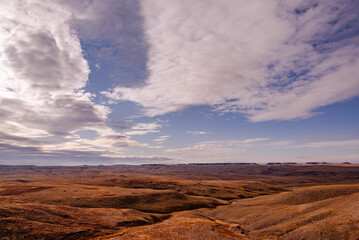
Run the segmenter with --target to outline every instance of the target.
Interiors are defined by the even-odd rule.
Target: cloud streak
[[[331,141],[311,142],[304,144],[300,144],[296,145],[288,146],[288,148],[348,148],[359,149],[359,139],[353,139],[351,140]]]
[[[181,161],[189,162],[193,161],[214,162],[221,162],[225,161],[230,162],[244,161],[248,161],[250,157],[246,150],[252,148],[257,145],[270,141],[270,138],[252,138],[254,139],[234,140],[213,141],[201,142],[185,148],[168,149],[164,152],[173,155],[174,154],[180,157]]]
[[[166,141],[171,137],[168,135],[164,135],[160,136],[157,138],[152,141],[154,141],[161,144],[165,141]]]
[[[196,136],[197,135],[204,135],[209,134],[209,132],[201,131],[188,131],[185,133],[191,134]]]

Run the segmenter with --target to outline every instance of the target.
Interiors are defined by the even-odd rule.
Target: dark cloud
[[[7,154],[16,153],[14,154],[24,155],[36,153],[42,153],[41,149],[37,147],[24,147],[16,145],[6,144],[0,143],[0,148],[3,157],[7,155]]]
[[[119,121],[109,120],[106,122],[110,127],[120,130],[126,130],[131,128],[131,125],[124,121]]]

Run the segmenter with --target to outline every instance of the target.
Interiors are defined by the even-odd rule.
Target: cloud
[[[83,58],[80,43],[76,36],[72,34],[69,27],[66,23],[70,17],[70,13],[54,2],[49,1],[45,4],[37,4],[29,2],[23,2],[22,7],[18,7],[20,1],[12,1],[11,3],[1,4],[1,20],[0,49],[1,53],[0,64],[2,73],[0,77],[1,85],[0,93],[1,111],[7,113],[2,119],[4,132],[22,133],[21,136],[25,136],[34,129],[31,136],[45,136],[49,134],[67,135],[73,130],[82,126],[100,124],[106,117],[109,111],[105,107],[96,105],[91,102],[91,94],[87,93],[80,89],[84,87],[87,81],[89,70],[87,63]],[[21,132],[21,128],[30,130]]]
[[[353,140],[348,140],[330,141],[310,142],[309,143],[296,145],[288,146],[288,148],[350,148],[359,149],[359,139],[351,139]]]
[[[334,155],[328,156],[323,155],[325,156],[312,157],[308,157],[307,163],[310,159],[310,161],[323,162],[339,163],[349,161],[347,162],[355,163],[359,164],[359,154],[351,154],[349,155],[344,155],[332,156]],[[298,159],[299,161],[301,160],[299,159]]]
[[[157,123],[153,122],[154,123],[139,123],[132,127],[131,130],[133,131],[127,131],[126,134],[129,135],[145,135],[151,133],[156,133],[160,131],[158,129],[162,127],[163,126]]]
[[[210,150],[215,150],[219,149],[218,146],[209,144],[200,144],[202,143],[192,146],[183,148],[173,149],[169,149],[165,151],[168,153],[195,153],[202,152]]]
[[[199,161],[210,162],[221,162],[225,161],[230,162],[242,160],[243,161],[249,161],[250,157],[247,152],[247,149],[255,147],[256,143],[257,144],[271,140],[268,138],[252,138],[254,139],[236,140],[210,141],[205,142],[201,142],[185,148],[169,149],[166,150],[165,153],[173,155],[180,159],[180,161],[185,162]]]
[[[188,0],[178,1],[152,0],[154,1],[141,1],[141,8],[144,21],[145,36],[149,44],[147,68],[149,74],[145,85],[129,87],[121,85],[103,94],[113,100],[126,100],[136,102],[143,106],[145,115],[154,116],[184,109],[189,106],[204,105],[213,105],[216,111],[225,112],[236,112],[244,114],[253,122],[273,120],[286,120],[311,117],[319,107],[346,100],[359,95],[359,83],[356,73],[359,66],[359,25],[358,2],[333,0],[327,1],[292,1],[288,2],[276,0],[248,1],[225,1],[206,0],[192,1]]]
[[[173,149],[168,149],[164,152],[177,159],[178,162],[231,162],[241,160],[246,151],[247,150],[243,147],[234,146],[227,142],[218,142],[212,141],[214,142],[205,142],[199,143],[189,147]]]
[[[59,0],[72,12],[71,26],[76,32],[81,41],[90,65],[98,70],[100,68],[109,75],[111,82],[102,81],[100,88],[104,90],[112,86],[113,82],[118,82],[130,86],[134,84],[141,84],[143,80],[147,75],[147,71],[146,67],[148,46],[143,31],[143,18],[140,14],[140,4],[138,0],[104,0],[75,0]]]
[[[185,133],[188,133],[194,135],[202,135],[209,134],[209,132],[201,131],[188,131]]]
[[[37,147],[23,147],[16,145],[4,144],[0,143],[0,152],[1,150],[0,160],[2,164],[29,164],[44,165],[48,166],[53,165],[57,166],[62,165],[77,165],[86,163],[87,164],[91,163],[96,164],[139,164],[149,162],[160,162],[171,161],[171,158],[160,156],[144,156],[122,155],[114,156],[112,151],[106,150],[84,149],[75,148],[73,149],[45,151],[41,148]]]
[[[25,1],[16,0],[9,2],[0,2],[0,118],[1,122],[0,131],[1,160],[5,161],[9,159],[58,159],[62,157],[72,159],[109,159],[123,157],[122,150],[131,147],[151,147],[147,144],[141,144],[110,128],[106,124],[110,112],[109,108],[93,102],[94,95],[83,89],[87,84],[90,71],[87,62],[84,58],[79,39],[70,25],[73,13],[70,9],[59,4],[59,1]],[[86,131],[92,131],[96,133],[94,139],[84,139],[75,132]]]
[[[163,142],[168,140],[170,136],[168,135],[164,135],[160,136],[156,139],[152,140],[159,143],[163,143]]]
[[[359,143],[359,139],[310,142],[303,144],[297,144],[293,141],[288,140],[274,141],[268,138],[250,138],[252,139],[236,140],[208,141],[194,144],[190,146],[181,148],[167,149],[165,153],[180,162],[254,162],[261,163],[272,162],[274,158],[278,162],[286,162],[291,161],[295,162],[312,161],[341,162],[346,161],[355,162],[359,161],[358,155]],[[327,148],[334,149],[332,152],[312,151],[312,149]]]
[[[247,139],[242,141],[238,141],[238,143],[249,144],[254,143],[258,143],[268,141],[272,139],[268,138],[254,138],[252,139]]]
[[[268,138],[249,138],[251,139],[237,140],[230,140],[214,141],[210,141],[204,142],[202,143],[208,144],[212,144],[226,146],[234,147],[237,146],[248,146],[252,144],[255,144],[269,141],[272,139]]]
[[[273,141],[269,143],[271,145],[276,147],[280,147],[292,145],[294,144],[294,141],[288,140],[284,140],[280,141]]]

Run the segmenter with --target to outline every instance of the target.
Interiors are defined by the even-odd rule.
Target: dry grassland
[[[359,239],[359,166],[325,165],[314,166],[302,165],[283,165],[279,166],[257,165],[179,165],[175,166],[152,166],[44,167],[27,166],[23,167],[0,166],[0,239],[200,239]]]

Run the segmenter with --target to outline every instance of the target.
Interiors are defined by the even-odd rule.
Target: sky
[[[314,161],[359,163],[359,2],[355,0],[220,0],[10,0],[0,0],[0,164],[68,165],[121,164],[160,164],[238,162],[305,162]]]

